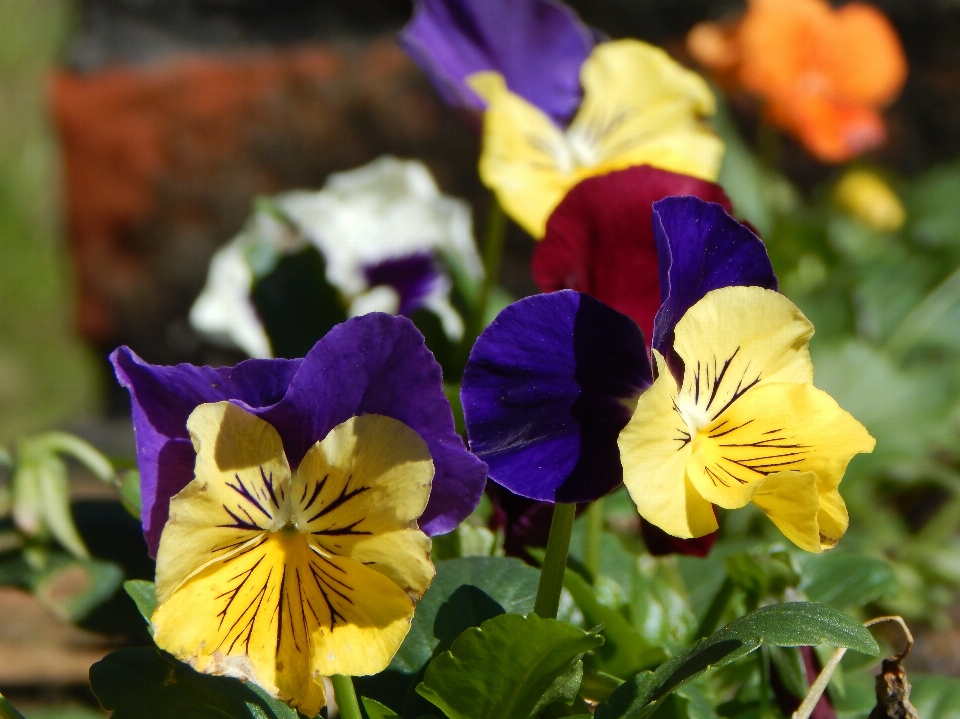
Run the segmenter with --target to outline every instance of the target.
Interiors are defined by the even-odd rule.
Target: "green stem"
[[[543,618],[556,618],[557,614],[574,518],[576,511],[576,504],[556,503],[554,510],[547,546],[538,587],[534,610],[537,615]]]
[[[19,712],[0,694],[0,719],[24,719],[23,715]]]
[[[507,224],[505,214],[500,204],[495,196],[491,195],[490,205],[485,230],[483,252],[483,260],[485,273],[476,304],[471,331],[472,337],[477,337],[484,328],[484,321],[489,303],[490,296],[499,279],[500,269]]]
[[[332,685],[333,685],[340,716],[344,719],[362,719],[362,715],[353,683],[350,676],[340,675],[334,675],[330,677]]]
[[[589,505],[586,511],[586,523],[583,550],[584,563],[594,581],[599,574],[601,562],[601,541],[604,524],[603,498],[599,498]]]
[[[713,634],[733,594],[735,587],[731,579],[727,576],[713,598],[696,631],[695,640]]]

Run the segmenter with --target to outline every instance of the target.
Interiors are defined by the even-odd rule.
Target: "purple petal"
[[[409,319],[371,312],[334,327],[305,357],[284,398],[275,405],[255,412],[274,426],[281,435],[289,461],[296,468],[311,445],[325,436],[332,428],[353,416],[363,414],[381,414],[403,422],[420,434],[428,446],[435,466],[435,475],[429,503],[419,521],[420,528],[429,535],[443,534],[457,527],[478,504],[486,481],[487,469],[484,463],[468,452],[455,430],[452,410],[443,392],[441,368],[425,345],[423,337]]]
[[[130,390],[141,480],[143,526],[151,554],[155,554],[168,513],[169,499],[193,479],[194,455],[185,424],[196,405],[228,399],[269,421],[279,432],[292,468],[298,466],[308,448],[337,425],[355,415],[373,412],[398,419],[419,433],[427,443],[436,467],[433,491],[420,525],[430,535],[452,530],[478,503],[487,476],[484,464],[466,451],[454,428],[452,412],[442,390],[440,367],[424,344],[422,336],[408,319],[373,312],[334,327],[303,359],[248,360],[232,368],[195,367],[191,365],[157,366],[145,363],[125,346],[110,355],[121,384]]]
[[[631,417],[628,401],[637,397],[651,382],[651,372],[641,331],[631,319],[585,294],[568,290],[526,298],[507,307],[476,341],[465,370],[461,395],[470,446],[489,466],[490,478],[522,497],[553,502],[590,502],[608,493],[623,481],[616,437]]]
[[[435,288],[440,274],[433,253],[421,252],[397,258],[392,258],[376,264],[365,267],[363,271],[369,286],[388,285],[396,291],[400,298],[399,314],[409,315],[423,306],[423,302]]]
[[[579,78],[580,68],[596,43],[594,34],[581,23],[573,10],[553,0],[418,0],[413,18],[401,33],[400,40],[405,49],[427,73],[445,100],[452,105],[483,110],[486,104],[466,84],[465,79],[473,73],[492,70],[503,74],[509,89],[541,109],[559,124],[565,125],[579,106],[582,94]]]
[[[674,327],[686,311],[710,291],[729,286],[756,286],[777,290],[778,284],[766,250],[761,240],[749,229],[730,216],[721,205],[690,196],[664,198],[654,203],[653,226],[657,246],[662,304],[655,318],[652,346],[665,355],[678,377],[682,374],[682,364],[672,351]]]

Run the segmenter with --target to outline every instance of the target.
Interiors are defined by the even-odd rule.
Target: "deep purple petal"
[[[465,79],[475,72],[492,70],[503,74],[509,89],[538,107],[560,124],[566,124],[579,106],[582,94],[579,79],[580,67],[595,46],[595,35],[581,23],[573,10],[554,0],[418,0],[413,18],[401,32],[400,40],[405,49],[427,73],[445,100],[452,105],[482,110],[486,104],[466,84]]]
[[[674,327],[686,311],[710,291],[729,286],[756,286],[777,290],[778,283],[763,242],[752,231],[729,215],[721,205],[690,196],[664,198],[654,203],[653,226],[657,246],[662,304],[655,318],[652,346],[665,355],[678,377],[682,367],[672,351]]]
[[[199,404],[236,398],[246,405],[255,407],[273,404],[281,399],[302,360],[248,360],[232,368],[197,367],[192,365],[160,366],[147,364],[126,347],[120,347],[110,357],[120,383],[130,391],[138,460],[141,476],[141,492],[143,528],[151,554],[155,554],[161,531],[167,519],[169,499],[193,479],[194,454],[186,427],[187,418]]]
[[[399,296],[400,302],[398,314],[409,315],[422,307],[424,301],[436,287],[440,274],[435,257],[430,252],[420,252],[405,256],[386,260],[382,262],[364,267],[363,272],[369,286],[387,285],[393,288]]]
[[[420,526],[430,535],[452,530],[476,507],[485,484],[486,467],[466,450],[454,427],[451,408],[443,393],[440,368],[410,320],[374,312],[336,326],[302,359],[249,360],[231,368],[149,366],[124,346],[110,355],[120,382],[130,390],[140,472],[144,531],[152,556],[168,514],[169,499],[193,479],[193,452],[186,428],[187,417],[201,403],[230,400],[269,421],[279,432],[292,467],[297,467],[308,449],[337,425],[355,415],[377,413],[402,421],[420,434],[429,446],[436,470],[432,493]]]
[[[481,497],[487,474],[485,464],[468,452],[455,430],[452,411],[443,391],[440,366],[424,343],[423,337],[410,320],[381,313],[372,313],[349,320],[335,327],[307,354],[285,397],[275,405],[255,412],[273,425],[280,433],[290,465],[296,468],[311,445],[325,436],[332,428],[353,416],[363,414],[381,414],[403,422],[421,435],[427,444],[435,466],[435,475],[429,503],[419,522],[421,529],[429,535],[441,534],[452,530],[473,511]]]
[[[461,394],[470,447],[489,465],[491,478],[520,496],[551,502],[588,502],[603,496],[623,482],[617,438],[631,416],[627,401],[636,398],[651,382],[651,372],[641,331],[631,319],[585,294],[566,290],[527,298],[506,307],[476,341],[465,370]]]

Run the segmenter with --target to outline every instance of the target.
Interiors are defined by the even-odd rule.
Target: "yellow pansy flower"
[[[152,618],[157,645],[202,672],[252,681],[311,717],[326,704],[321,677],[334,674],[361,675],[377,673],[387,666],[409,629],[415,605],[431,583],[435,570],[429,558],[430,541],[415,524],[427,502],[434,470],[428,449],[418,434],[399,421],[378,415],[356,416],[339,425],[308,451],[295,473],[290,470],[278,432],[265,421],[228,402],[201,405],[189,416],[188,427],[197,455],[194,480],[170,501],[170,516],[161,537],[157,560],[157,607]]]
[[[875,441],[862,426],[826,393],[814,387],[808,344],[814,328],[795,305],[777,292],[756,287],[733,286],[709,292],[682,317],[675,327],[674,349],[685,367],[679,387],[661,354],[654,350],[659,374],[653,385],[640,397],[634,414],[619,438],[624,481],[642,517],[672,535],[687,538],[705,536],[718,528],[712,505],[735,510],[753,501],[797,546],[815,553],[834,546],[846,531],[849,515],[837,489],[849,460],[857,453],[872,451]]]
[[[588,177],[635,165],[644,164],[709,180],[717,179],[724,146],[703,120],[715,112],[715,99],[703,79],[672,60],[663,50],[633,39],[599,43],[581,67],[582,104],[567,130],[558,127],[543,111],[509,91],[500,73],[485,71],[468,77],[469,85],[489,103],[484,115],[483,146],[479,170],[483,182],[494,191],[506,212],[536,239],[543,237],[548,217],[571,187]]]

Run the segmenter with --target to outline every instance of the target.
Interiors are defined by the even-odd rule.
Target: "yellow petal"
[[[597,174],[634,165],[646,164],[712,181],[718,176],[724,145],[705,123],[704,118],[715,113],[715,101],[707,83],[697,74],[684,68],[659,48],[636,40],[620,40],[598,44],[581,68],[581,83],[584,90],[584,101],[567,134],[574,148],[583,148],[582,155],[596,170],[588,174]]]
[[[822,548],[818,518],[820,503],[816,485],[816,475],[811,472],[782,472],[768,476],[760,484],[753,497],[753,501],[794,544],[807,551],[820,552]]]
[[[535,239],[543,236],[548,216],[575,182],[574,167],[563,133],[543,112],[522,98],[508,91],[502,76],[492,72],[482,72],[468,77],[468,84],[489,103],[484,115],[483,146],[478,172],[485,185],[493,190],[505,211]]]
[[[651,387],[639,398],[635,412],[618,439],[625,484],[642,517],[673,536],[688,538],[703,536],[719,528],[712,508],[694,488],[686,476],[686,465],[691,453],[690,438],[685,422],[675,408],[677,385],[659,352],[653,350],[660,374]]]
[[[237,552],[256,540],[263,531],[281,527],[285,521],[283,496],[289,486],[290,472],[279,435],[271,425],[229,402],[199,405],[186,422],[197,454],[194,479],[170,501],[170,516],[161,536],[156,572],[157,597],[161,603],[188,577],[220,558]]]
[[[779,472],[812,472],[821,477],[825,487],[836,489],[850,459],[857,453],[871,451],[875,442],[862,425],[840,407],[829,395],[810,384],[770,383],[754,387],[743,394],[709,425],[697,433],[688,470],[691,481],[704,498],[722,507],[735,508],[743,506],[752,499],[763,479]]]
[[[325,553],[348,557],[385,575],[401,588],[419,598],[433,580],[434,568],[429,559],[430,541],[417,527],[416,520],[422,513],[429,497],[434,468],[427,446],[418,434],[400,421],[379,415],[365,415],[350,419],[335,428],[320,442],[310,449],[299,467],[293,480],[292,495],[298,503],[296,524],[300,530],[311,535]]]
[[[829,486],[833,483],[819,476],[817,486],[819,496],[820,508],[817,519],[819,527],[821,548],[825,550],[834,547],[845,533],[849,524],[849,516],[844,501],[835,486]]]
[[[735,286],[711,291],[685,313],[676,326],[674,347],[684,362],[684,379],[679,405],[695,426],[701,427],[709,423],[747,389],[769,382],[812,382],[813,370],[808,351],[808,343],[814,328],[794,304],[777,292],[756,287]]]
[[[324,556],[311,538],[294,530],[263,534],[257,543],[238,554],[213,563],[188,580],[158,607],[152,618],[157,645],[202,672],[236,677],[257,683],[274,696],[289,702],[307,716],[315,716],[324,703],[321,675],[337,673],[352,675],[372,674],[384,670],[407,633],[414,605],[405,592],[383,575],[350,559]]]

